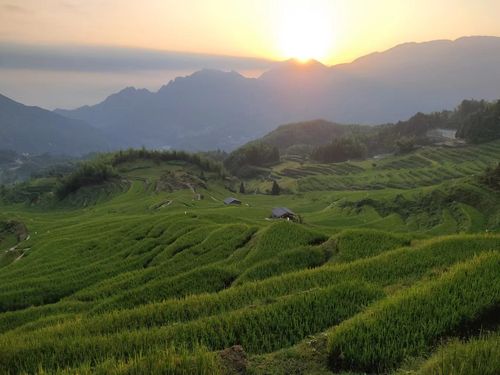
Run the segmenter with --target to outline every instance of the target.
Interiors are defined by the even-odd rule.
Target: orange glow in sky
[[[324,61],[329,57],[329,53],[333,51],[334,43],[334,29],[332,7],[327,3],[313,5],[305,2],[301,4],[295,3],[287,6],[281,13],[277,22],[277,49],[283,58],[294,58],[304,62],[310,59],[315,59],[320,61]]]
[[[149,48],[165,50],[282,59],[293,57],[301,59],[315,58],[328,65],[350,61],[365,54],[390,48],[397,44],[410,41],[425,41],[439,39],[453,39],[468,35],[500,35],[500,24],[497,17],[500,12],[500,0],[417,0],[171,0],[0,0],[0,42],[13,42],[55,44],[92,44]]]

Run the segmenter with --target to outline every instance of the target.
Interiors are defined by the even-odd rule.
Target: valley
[[[500,1],[290,0],[47,0],[0,0],[0,375],[500,375],[500,22]]]

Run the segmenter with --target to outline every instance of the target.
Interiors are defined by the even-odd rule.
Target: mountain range
[[[406,43],[381,53],[375,53],[358,59],[351,63],[327,67],[315,61],[301,64],[292,60],[275,64],[272,68],[257,79],[246,78],[235,72],[203,70],[186,77],[177,78],[161,88],[158,92],[128,88],[110,96],[102,103],[73,110],[56,110],[59,114],[88,122],[124,146],[173,147],[193,150],[218,148],[230,149],[274,129],[277,124],[321,118],[342,123],[373,124],[391,122],[407,118],[419,111],[430,112],[455,107],[463,98],[495,99],[500,97],[500,37],[466,37],[454,41],[442,40],[423,43]]]
[[[427,113],[456,107],[463,99],[483,99],[492,100],[500,98],[500,37],[464,37],[454,41],[444,40],[421,43],[402,44],[384,52],[369,54],[350,63],[328,67],[316,61],[302,64],[292,60],[276,63],[259,78],[247,78],[234,71],[203,70],[171,81],[156,92],[130,87],[112,95],[99,104],[70,110],[59,109],[52,113],[39,108],[23,106],[4,97],[0,97],[0,149],[13,149],[19,152],[45,152],[79,154],[90,151],[130,147],[171,148],[193,150],[223,149],[231,150],[274,129],[279,124],[304,121],[318,118],[348,124],[381,124],[406,119],[419,111]]]
[[[0,95],[0,150],[12,150],[18,153],[40,154],[45,153],[71,155],[79,155],[95,151],[108,149],[109,145],[101,131],[80,120],[71,119],[38,107],[27,106]]]

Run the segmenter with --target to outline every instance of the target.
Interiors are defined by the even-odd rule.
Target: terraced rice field
[[[195,199],[192,189],[160,190],[157,183],[168,170],[199,175],[198,167],[182,163],[151,163],[146,160],[117,167],[121,178],[111,184],[86,188],[57,205],[7,202],[1,206],[0,223],[17,222],[25,224],[30,237],[17,238],[6,229],[0,235],[0,374],[231,374],[245,368],[249,374],[414,373],[498,374],[498,328],[500,312],[500,193],[481,184],[474,176],[500,158],[500,142],[460,149],[426,148],[406,156],[340,164],[291,166],[289,161],[272,171],[298,187],[298,192],[279,195],[237,194],[242,206],[223,206],[222,200],[232,194],[225,189],[225,181],[209,176],[206,186],[195,188],[205,199]],[[273,207],[287,206],[302,217],[302,223],[268,219]],[[13,258],[8,252],[13,246],[21,258]]]
[[[398,189],[408,189],[434,185],[449,180],[478,174],[497,160],[500,153],[500,141],[495,141],[490,143],[474,146],[455,148],[445,148],[427,147],[409,155],[396,157],[388,157],[361,162],[350,162],[325,165],[291,162],[284,166],[279,166],[276,171],[276,176],[286,179],[291,178],[296,180],[295,190],[301,192],[324,190],[367,190],[393,188]]]

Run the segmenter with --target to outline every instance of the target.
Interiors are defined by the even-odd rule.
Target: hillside
[[[234,72],[203,70],[186,77],[180,77],[168,83],[157,92],[129,88],[112,95],[100,104],[82,107],[74,110],[57,110],[59,114],[88,122],[120,142],[121,147],[131,146],[166,147],[194,150],[222,149],[231,150],[274,129],[276,125],[319,118],[340,123],[357,124],[376,124],[392,122],[407,118],[418,112],[428,113],[454,107],[464,98],[494,100],[500,97],[500,75],[497,70],[500,65],[500,37],[469,37],[451,41],[438,41],[403,44],[386,51],[365,56],[349,64],[327,67],[315,62],[301,64],[291,61],[276,64],[259,78],[251,79]]]
[[[362,129],[358,126],[351,126],[332,123],[324,120],[316,120],[312,121],[282,125],[276,129],[256,141],[261,142],[277,147],[281,151],[285,151],[292,147],[311,146],[313,147],[323,145],[335,138],[344,136],[355,130]]]
[[[14,150],[19,153],[41,154],[45,153],[73,155],[79,155],[95,151],[106,150],[109,146],[102,133],[91,126],[81,121],[67,118],[49,111],[36,107],[30,107],[16,102],[0,94],[0,150]]]
[[[500,239],[500,169],[496,168],[500,153],[500,140],[457,148],[429,146],[405,155],[365,161],[323,164],[286,161],[267,167],[268,178],[238,179],[227,174],[220,164],[188,153],[139,150],[103,155],[61,179],[52,176],[0,191],[0,373],[111,374],[305,374],[385,373],[436,374],[452,366],[458,374],[481,375],[499,373]],[[296,221],[270,219],[273,207],[287,207],[298,215]],[[283,188],[278,196],[265,193],[274,180]],[[232,195],[243,204],[225,206],[223,200]],[[73,187],[62,195],[57,193],[64,185]],[[241,183],[247,193],[234,193]]]
[[[448,110],[426,114],[418,113],[407,120],[387,124],[371,126],[337,124],[322,120],[317,120],[283,125],[262,137],[242,146],[231,153],[229,159],[233,159],[237,157],[240,161],[240,167],[249,147],[260,144],[270,146],[278,149],[281,156],[288,159],[302,160],[311,159],[324,162],[339,162],[354,159],[364,159],[378,155],[397,154],[404,154],[420,147],[436,144],[452,146],[460,144],[479,144],[500,139],[500,101],[489,102],[485,101],[465,100],[453,110]],[[264,164],[248,161],[249,166],[259,167]],[[233,171],[238,168],[228,168]]]
[[[36,155],[24,154],[19,154],[13,151],[0,150],[0,185],[8,185],[20,182],[26,181],[33,177],[49,174],[57,175],[66,173],[72,169],[78,158],[63,156],[57,156],[49,154]]]

